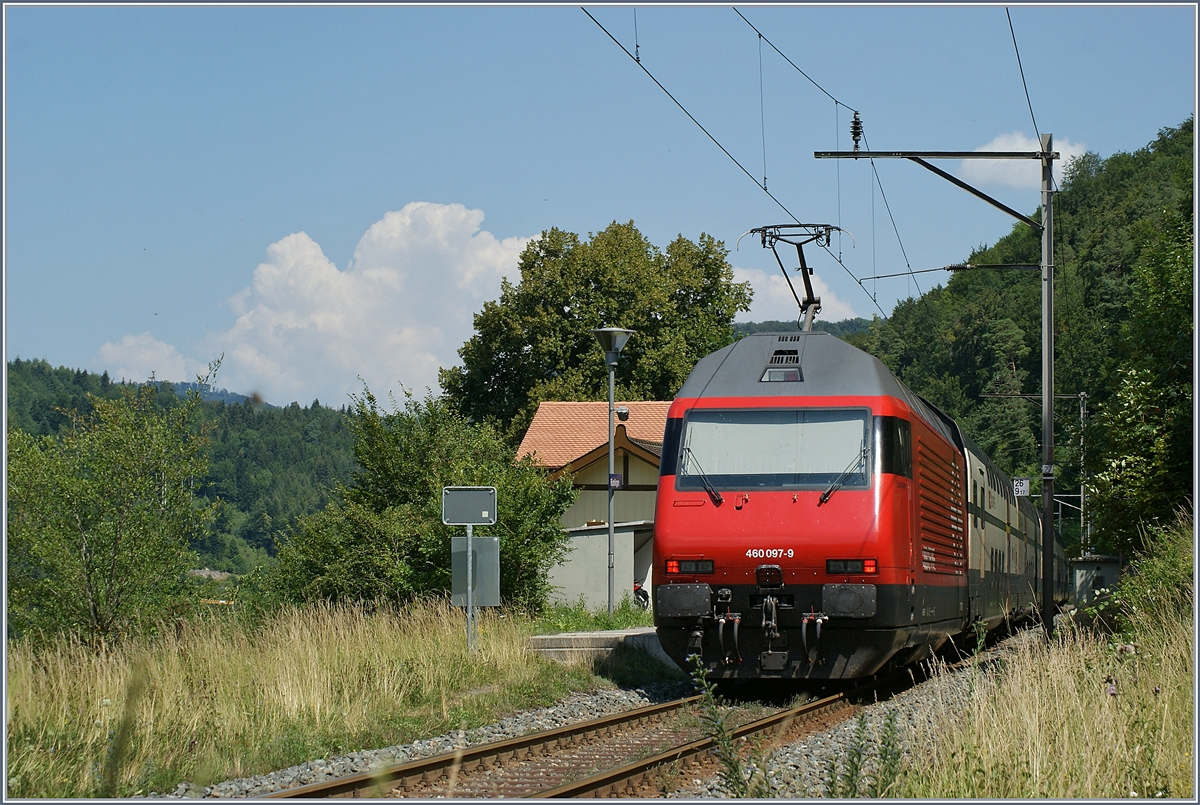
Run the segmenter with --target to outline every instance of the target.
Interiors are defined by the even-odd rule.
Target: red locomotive
[[[689,655],[699,654],[714,680],[760,677],[830,679],[865,677],[893,664],[916,662],[981,621],[988,630],[1034,615],[1040,588],[1041,530],[1038,515],[1026,498],[1014,498],[1011,482],[967,439],[953,420],[901,384],[876,358],[824,332],[753,334],[700,360],[671,406],[664,439],[656,508],[653,578],[655,624],[662,647],[683,668]],[[1066,598],[1061,545],[1056,546],[1056,595]]]

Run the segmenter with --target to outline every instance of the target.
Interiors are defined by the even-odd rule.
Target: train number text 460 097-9
[[[793,558],[794,554],[794,549],[767,549],[757,548],[755,549],[748,549],[746,553],[746,557],[751,558]]]

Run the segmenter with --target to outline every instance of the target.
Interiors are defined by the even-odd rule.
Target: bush
[[[1180,509],[1173,524],[1151,526],[1144,529],[1141,542],[1147,546],[1147,551],[1135,558],[1122,578],[1116,599],[1120,607],[1120,623],[1131,636],[1164,620],[1190,616],[1193,607],[1194,541],[1194,518],[1190,509]]]
[[[319,513],[300,518],[296,527],[287,532],[279,547],[278,563],[262,587],[279,601],[407,599],[420,595],[449,593],[451,582],[451,537],[465,533],[462,528],[441,523],[443,486],[494,486],[497,490],[497,524],[475,528],[477,537],[499,537],[501,598],[508,604],[540,610],[550,590],[548,571],[564,557],[568,539],[559,519],[575,497],[569,477],[550,481],[545,470],[527,459],[514,463],[514,452],[491,426],[471,423],[432,395],[419,402],[408,396],[403,406],[384,413],[368,388],[354,402],[355,456],[360,466],[350,487],[338,487],[338,500]]]

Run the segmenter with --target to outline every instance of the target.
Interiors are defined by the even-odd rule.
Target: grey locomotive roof
[[[901,399],[953,444],[962,444],[958,429],[948,417],[900,383],[880,360],[828,333],[813,331],[782,333],[754,333],[698,361],[677,396],[687,398],[735,397],[873,396],[889,396]],[[776,350],[797,350],[802,379],[797,382],[762,382],[762,378]]]

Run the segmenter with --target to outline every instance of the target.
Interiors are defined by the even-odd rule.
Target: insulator
[[[854,151],[859,151],[859,144],[863,134],[863,126],[858,112],[855,112],[851,123],[851,134],[854,145]]]

